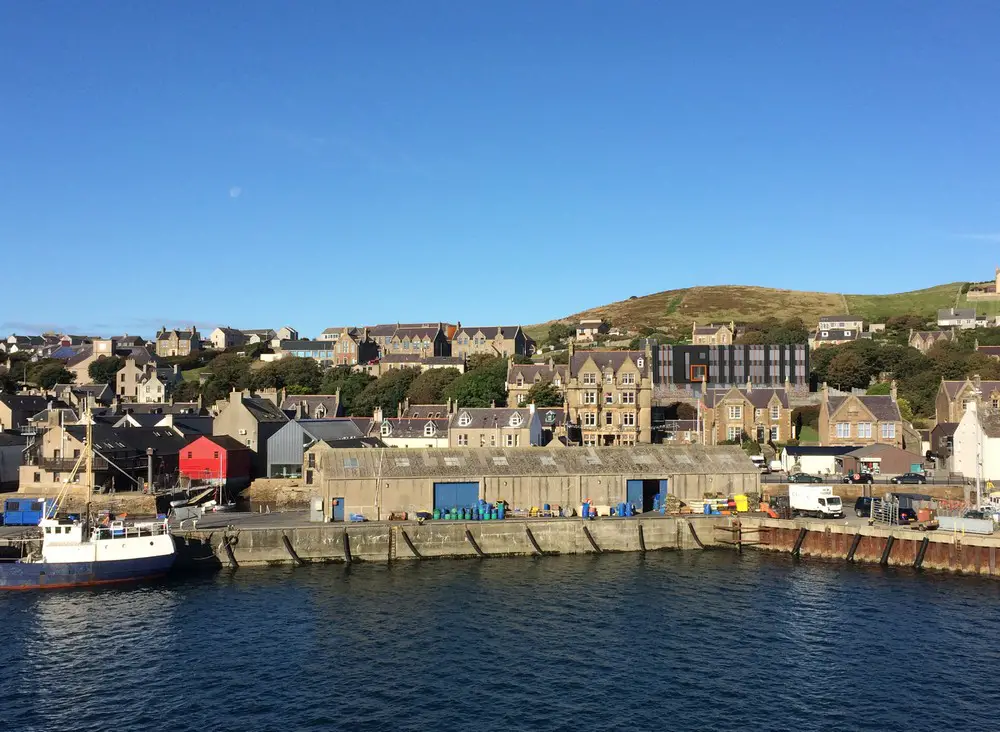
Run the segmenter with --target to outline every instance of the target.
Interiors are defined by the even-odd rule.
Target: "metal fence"
[[[906,485],[910,486],[931,485],[967,486],[973,484],[974,480],[960,477],[936,476],[926,477],[925,483],[894,483],[891,476],[873,476],[872,485]],[[865,485],[860,482],[844,481],[843,475],[820,475],[814,476],[821,479],[821,483],[830,485],[845,484]],[[770,473],[761,475],[761,482],[768,484],[785,484],[789,483],[787,475],[780,473]]]

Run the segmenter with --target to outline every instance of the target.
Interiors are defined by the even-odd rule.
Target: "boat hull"
[[[105,561],[60,563],[52,562],[25,563],[21,562],[0,564],[0,590],[54,589],[124,583],[152,579],[166,575],[174,563],[175,554],[130,559]]]

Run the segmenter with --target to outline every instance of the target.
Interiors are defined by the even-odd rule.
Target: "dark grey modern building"
[[[326,441],[334,445],[341,440],[350,441],[352,446],[358,446],[355,441],[365,437],[354,421],[344,418],[335,419],[306,419],[289,421],[267,439],[267,478],[302,478],[304,450],[318,441]]]
[[[809,347],[805,344],[789,345],[656,345],[652,347],[654,385],[696,388],[704,382],[709,388],[751,385],[768,388],[781,388],[787,384],[796,389],[809,389]]]

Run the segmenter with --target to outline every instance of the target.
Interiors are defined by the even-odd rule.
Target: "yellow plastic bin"
[[[735,504],[735,508],[736,512],[748,512],[749,510],[748,499],[746,495],[734,495]]]

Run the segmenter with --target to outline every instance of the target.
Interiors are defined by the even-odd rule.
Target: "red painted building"
[[[192,480],[211,481],[225,480],[227,486],[248,484],[250,480],[252,456],[252,451],[233,437],[223,436],[200,436],[181,449],[179,457],[179,471],[181,475]]]

